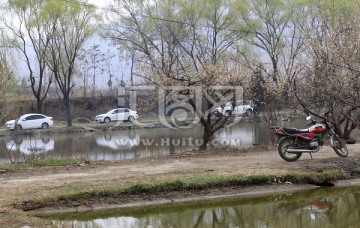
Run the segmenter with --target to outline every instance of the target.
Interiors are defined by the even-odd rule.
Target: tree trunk
[[[37,113],[42,114],[42,113],[43,109],[42,111],[43,102],[41,98],[39,97],[37,97]]]
[[[203,143],[200,147],[199,149],[202,150],[206,150],[207,148],[207,146],[210,141],[212,136],[211,132],[208,128],[204,126],[202,141]]]
[[[70,99],[68,97],[64,97],[63,101],[65,108],[65,113],[67,125],[69,127],[73,126],[72,125],[71,109],[70,103]]]
[[[351,124],[349,127],[349,122],[350,122],[348,119],[345,127],[341,136],[342,138],[342,139],[346,140],[350,139],[350,136],[352,132],[356,127],[356,125],[352,123]]]

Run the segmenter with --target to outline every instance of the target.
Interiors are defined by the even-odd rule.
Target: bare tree
[[[112,83],[111,78],[112,80],[111,65],[111,59],[115,56],[112,54],[110,54],[110,51],[105,52],[101,49],[99,45],[93,44],[87,49],[82,49],[79,59],[79,64],[82,71],[83,82],[84,90],[84,97],[85,97],[87,82],[88,77],[92,76],[92,96],[95,97],[96,83],[96,79],[101,75],[102,77],[105,71],[109,76],[108,85],[110,81],[111,83],[110,88],[112,88]]]
[[[291,0],[250,0],[249,2],[251,11],[261,26],[254,28],[255,34],[255,39],[248,40],[250,44],[259,50],[260,55],[259,60],[251,60],[250,65],[251,69],[255,67],[254,72],[262,71],[268,80],[269,86],[276,94],[269,95],[269,99],[275,101],[274,104],[289,103],[291,84],[296,77],[304,70],[306,65],[303,56],[305,46],[306,36],[300,29],[300,23],[299,18],[301,18],[302,8],[294,5],[295,1]]]
[[[313,62],[305,81],[299,82],[297,88],[298,92],[297,95],[304,109],[314,115],[321,116],[321,113],[313,109],[314,104],[319,105],[330,112],[335,127],[336,133],[344,139],[348,139],[354,129],[358,126],[360,119],[360,85],[359,87],[360,65],[358,61],[360,56],[358,51],[360,47],[360,43],[358,39],[360,32],[360,22],[356,14],[359,9],[359,4],[350,1],[346,1],[347,4],[340,4],[329,1],[322,1],[309,8],[309,13],[308,20],[304,29],[310,31],[312,39],[307,43],[309,54],[312,58]]]
[[[73,82],[74,71],[76,62],[79,56],[79,52],[87,39],[91,37],[96,27],[96,22],[94,19],[94,8],[88,5],[80,5],[75,3],[59,2],[58,20],[54,28],[54,34],[50,41],[50,53],[49,51],[50,58],[48,65],[54,74],[54,76],[63,96],[62,101],[65,107],[65,113],[67,124],[67,126],[72,126],[71,107],[70,99],[74,85]]]
[[[46,54],[50,47],[50,40],[54,31],[56,20],[48,20],[50,11],[46,10],[47,1],[41,0],[33,0],[29,1],[9,1],[7,8],[7,14],[3,20],[5,27],[10,30],[13,35],[13,40],[12,45],[20,51],[28,69],[28,76],[32,92],[36,99],[37,103],[37,112],[42,114],[43,103],[48,93],[52,80],[52,73],[47,70],[47,59]],[[11,19],[9,19],[9,15],[11,15]]]
[[[201,95],[218,101],[228,95],[229,90],[209,91],[210,86],[237,86],[241,85],[246,72],[242,72],[239,56],[231,49],[239,44],[240,39],[248,34],[248,28],[243,19],[248,12],[241,1],[218,1],[214,2],[206,1],[153,1],[148,4],[143,1],[117,0],[119,8],[113,8],[114,15],[108,25],[106,35],[114,42],[125,46],[136,54],[136,60],[132,63],[138,63],[134,70],[134,74],[143,78],[146,83],[154,84],[164,89],[165,97],[172,93],[166,89],[170,86],[178,86],[182,88],[175,95],[193,97],[194,93],[189,87],[202,87]],[[208,100],[202,103],[199,109],[198,102],[190,97],[187,102],[192,106],[197,117],[204,128],[202,149],[206,148],[208,143],[215,132],[224,126],[229,117],[225,117],[215,120],[211,118],[211,112],[214,108],[213,103]]]
[[[80,53],[78,60],[79,76],[82,80],[83,92],[83,97],[87,97],[88,81],[90,76],[91,76],[90,72],[91,66],[90,60],[87,58],[87,54],[85,50],[82,50]]]

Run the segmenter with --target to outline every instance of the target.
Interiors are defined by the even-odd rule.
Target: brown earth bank
[[[111,162],[89,162],[60,167],[38,167],[11,169],[0,173],[0,227],[21,227],[26,225],[32,227],[51,227],[49,221],[39,219],[33,216],[28,210],[44,207],[50,207],[54,211],[64,208],[68,211],[79,211],[105,207],[120,207],[129,208],[142,205],[169,204],[186,201],[203,200],[241,195],[256,194],[293,190],[310,186],[327,184],[331,182],[337,184],[336,180],[343,179],[351,182],[341,182],[347,185],[354,183],[359,184],[359,181],[351,181],[360,177],[360,144],[348,145],[349,151],[349,158],[340,158],[327,146],[313,155],[313,160],[308,154],[304,154],[298,161],[290,163],[282,160],[277,153],[276,148],[255,147],[244,149],[231,149],[227,148],[204,151],[193,151],[179,155],[163,157]],[[59,196],[87,192],[95,192],[122,189],[147,184],[163,183],[169,181],[190,181],[194,182],[209,178],[223,178],[258,177],[265,176],[272,178],[259,179],[258,183],[245,184],[237,181],[225,186],[206,185],[201,188],[175,190],[140,192],[134,192],[130,194],[114,195],[104,195],[89,194],[84,197],[68,199]],[[298,183],[293,177],[294,174],[300,174],[309,175],[305,182]],[[314,174],[326,173],[330,170],[334,175],[330,175],[317,179],[310,176]]]

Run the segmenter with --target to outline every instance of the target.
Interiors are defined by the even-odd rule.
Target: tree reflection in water
[[[234,199],[215,205],[210,202],[204,208],[204,201],[201,206],[195,205],[183,208],[178,206],[174,208],[159,209],[155,212],[149,211],[144,207],[137,212],[131,212],[131,215],[125,211],[107,214],[102,218],[91,217],[101,213],[97,212],[87,214],[84,219],[81,214],[74,215],[78,217],[69,218],[75,214],[62,216],[62,219],[57,219],[52,223],[58,227],[182,227],[186,228],[191,227],[357,227],[357,224],[360,219],[360,209],[358,206],[360,202],[360,187],[355,188],[322,188],[309,191],[253,198]]]

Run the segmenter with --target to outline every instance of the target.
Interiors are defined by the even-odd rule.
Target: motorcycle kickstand
[[[311,151],[309,154],[310,154],[311,159],[313,159]]]

